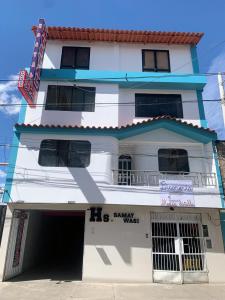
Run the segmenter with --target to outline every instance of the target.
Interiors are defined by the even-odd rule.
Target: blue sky
[[[14,78],[18,71],[30,65],[34,41],[34,37],[31,31],[31,26],[36,25],[39,18],[41,17],[45,18],[47,25],[79,27],[91,27],[121,29],[157,30],[174,31],[200,31],[206,33],[198,47],[198,52],[201,72],[212,72],[225,71],[225,46],[224,23],[225,1],[221,0],[208,1],[206,0],[190,0],[186,1],[178,0],[97,0],[41,0],[37,1],[25,0],[9,0],[1,2],[0,35],[1,39],[0,58],[0,79]],[[10,143],[12,134],[12,128],[18,117],[18,106],[5,109],[0,108],[0,145]],[[216,128],[220,138],[225,138],[221,113],[220,104],[214,103],[209,103],[205,106],[210,128]],[[19,103],[20,96],[16,88],[16,82],[6,83],[0,81],[0,103]],[[219,98],[216,77],[210,77],[204,92],[204,99],[212,99]],[[0,147],[0,161],[4,161],[8,159],[9,155],[9,147]],[[6,168],[0,168],[0,184],[4,181]]]

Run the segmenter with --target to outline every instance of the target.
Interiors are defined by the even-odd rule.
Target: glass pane
[[[73,92],[71,107],[72,111],[83,111],[84,109],[84,100],[85,102],[84,92],[81,86],[81,90],[78,86],[78,88],[74,87]]]
[[[75,68],[88,69],[89,69],[89,62],[90,52],[90,48],[77,48],[76,51],[76,59]]]
[[[66,166],[71,167],[79,167],[83,168],[88,166],[90,164],[91,146],[90,141],[81,141],[59,140],[43,140],[41,144],[39,155],[39,164],[43,166],[55,166],[62,167]]]
[[[75,55],[76,47],[63,47],[62,51],[61,68],[74,68],[75,59]]]
[[[186,150],[178,149],[176,153],[177,157],[177,170],[181,172],[187,172],[188,174],[189,170],[188,155]]]
[[[159,171],[163,172],[181,172],[188,173],[189,171],[188,155],[186,150],[180,149],[159,149],[158,154]]]
[[[85,98],[84,111],[89,111],[91,112],[95,110],[95,88],[88,87],[84,87],[85,91],[86,90],[85,94]]]
[[[149,105],[150,102],[147,94],[136,94],[135,97],[135,116],[138,117],[150,117],[152,115],[151,110],[151,105]]]
[[[156,55],[157,67],[158,70],[168,70],[169,72],[169,53],[166,51],[156,51]]]
[[[143,69],[147,69],[154,70],[155,68],[154,55],[154,51],[148,50],[144,50],[143,53]]]
[[[72,106],[72,110],[75,111],[94,111],[95,103],[95,88],[85,87],[75,87],[73,91]]]
[[[59,86],[58,89],[57,98],[58,106],[58,110],[69,111],[71,110],[71,106],[72,96],[73,87],[71,86]]]
[[[48,110],[56,110],[57,108],[57,86],[53,85],[49,85],[48,88],[47,94],[46,103],[45,109]]]
[[[91,146],[90,142],[86,141],[71,141],[70,143],[70,147],[68,155],[68,166],[71,167],[76,167],[83,168],[87,167],[90,163]]]
[[[55,140],[43,140],[41,143],[38,163],[42,166],[56,166],[58,165],[57,148],[57,141]]]
[[[57,146],[58,154],[58,166],[68,166],[68,157],[69,145],[70,141],[62,140],[58,140]]]
[[[178,118],[182,118],[183,116],[183,111],[182,104],[181,95],[173,94],[136,94],[135,97],[135,116],[138,117],[154,117],[166,115],[170,115],[170,116]]]

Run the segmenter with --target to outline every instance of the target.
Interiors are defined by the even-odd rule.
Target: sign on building
[[[159,180],[161,205],[164,206],[168,206],[175,207],[173,206],[190,207],[194,207],[195,205],[193,193],[193,185],[191,180]]]
[[[18,83],[18,88],[23,96],[30,106],[31,107],[35,107],[35,102],[37,93],[39,89],[41,68],[43,60],[46,45],[47,37],[47,30],[44,19],[40,19],[39,22],[36,32],[36,35],[34,49],[32,59],[32,61],[29,74],[26,70],[24,70],[20,71]]]

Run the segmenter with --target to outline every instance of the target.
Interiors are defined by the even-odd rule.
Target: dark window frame
[[[73,46],[64,46],[62,47],[61,60],[60,65],[60,69],[74,69],[89,70],[90,66],[90,52],[91,48],[89,47],[83,47],[77,46],[79,47]],[[89,51],[88,58],[88,66],[86,67],[81,67],[78,65],[77,64],[77,54],[78,50],[80,50],[81,49],[85,49]],[[63,65],[63,49],[65,48],[69,48],[74,50],[74,58],[73,65],[69,66]]]
[[[86,140],[65,140],[57,139],[59,140],[53,139],[45,139],[41,141],[38,160],[38,164],[43,167],[57,167],[80,168],[86,168],[90,165],[91,157],[91,145],[90,141]],[[75,153],[74,157],[72,157],[73,160],[77,160],[78,164],[76,165],[72,164],[70,160],[72,151],[74,150],[71,150],[73,143],[75,146],[76,142],[78,145],[83,143],[82,147],[76,151],[74,151]],[[85,158],[87,161],[86,163],[85,160],[82,162],[82,157],[79,158],[79,152],[81,148],[85,146],[83,145],[86,144],[87,148],[87,157]],[[55,162],[54,164],[48,162],[52,160],[46,160],[46,156],[44,159],[45,154],[46,155],[45,151],[47,151],[48,155],[47,156],[49,159],[49,155],[53,154],[52,157]],[[46,143],[51,143],[53,144],[49,147],[53,146],[51,150],[51,148],[47,149],[46,147]],[[64,147],[64,150],[65,151],[60,150]],[[52,151],[52,153],[48,153],[48,151]],[[69,148],[65,149],[67,146]],[[54,145],[55,143],[55,147],[54,149]]]
[[[178,148],[159,148],[158,151],[158,169],[160,173],[171,174],[189,174],[190,172],[190,168],[188,152],[186,149]],[[172,168],[167,170],[163,168],[161,168],[162,164],[162,161],[160,162],[160,157],[161,159],[164,157],[162,157],[163,155],[161,153],[161,158],[160,155],[160,151],[164,151],[165,153],[166,149],[168,151],[168,155],[170,156],[170,154],[169,152],[176,151],[178,152],[179,151],[184,153],[180,155],[184,155],[185,153],[186,157],[185,156],[186,161],[183,163],[181,164],[181,162],[178,161],[179,157],[177,158],[176,165],[177,165],[176,168],[180,163],[181,167],[180,165],[176,170],[172,170]],[[185,167],[182,171],[181,169],[182,164],[186,167],[186,170]],[[176,154],[174,155],[179,155],[177,154]],[[169,158],[174,158],[172,157],[171,157]]]
[[[145,72],[163,72],[171,72],[170,57],[170,55],[169,50],[152,49],[142,49],[142,71]],[[168,69],[161,69],[157,67],[157,52],[162,52],[167,53],[168,65]],[[153,52],[154,56],[154,60],[155,68],[144,68],[145,56],[145,52],[146,52],[149,51]]]
[[[95,87],[79,86],[59,85],[48,85],[45,104],[45,110],[59,111],[63,111],[84,112],[94,112],[95,110],[95,101],[96,89]],[[83,92],[82,97],[86,96],[85,95],[85,90],[86,88],[86,93],[91,93],[95,96],[94,97],[91,102],[85,102],[84,99],[80,100],[77,104],[72,102],[73,99],[75,99],[75,92],[76,90],[82,92]],[[61,103],[62,100],[61,100],[59,96],[61,92],[60,88],[61,89],[65,89],[65,91],[67,87],[69,91],[70,90],[72,90],[72,97],[69,102]],[[52,99],[51,100],[50,89],[56,88],[55,103],[51,103]],[[82,105],[84,107],[81,109]]]
[[[135,93],[135,118],[153,118],[155,117],[169,115],[176,118],[182,119],[183,117],[183,108],[182,95],[180,94],[163,94]],[[145,110],[146,114],[144,116],[140,110],[139,106],[141,105],[145,106],[146,105],[150,110],[151,106],[147,104],[152,104],[152,109],[155,103],[155,106],[161,106],[155,101],[154,103],[153,101],[155,96],[156,101],[158,96],[159,97],[165,97],[165,99],[168,99],[168,107],[165,105],[167,104],[160,104],[163,105],[161,109],[163,110],[163,108],[171,108],[171,104],[177,105],[176,106],[177,110],[175,114],[166,112],[160,113],[159,109],[159,113],[156,114],[155,115],[153,109],[151,113],[151,111]],[[149,97],[149,102],[150,103],[142,104],[138,103],[138,96],[139,98],[139,102],[142,97],[144,98]],[[173,98],[179,98],[179,101],[172,103],[172,102],[171,98],[175,97]],[[171,103],[169,106],[169,101],[171,101]]]

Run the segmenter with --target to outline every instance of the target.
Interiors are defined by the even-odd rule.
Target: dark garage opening
[[[31,211],[30,216],[25,247],[23,266],[23,274],[16,278],[16,280],[30,280],[47,278],[53,280],[82,280],[83,253],[84,239],[84,232],[85,216],[84,212],[48,211]]]

